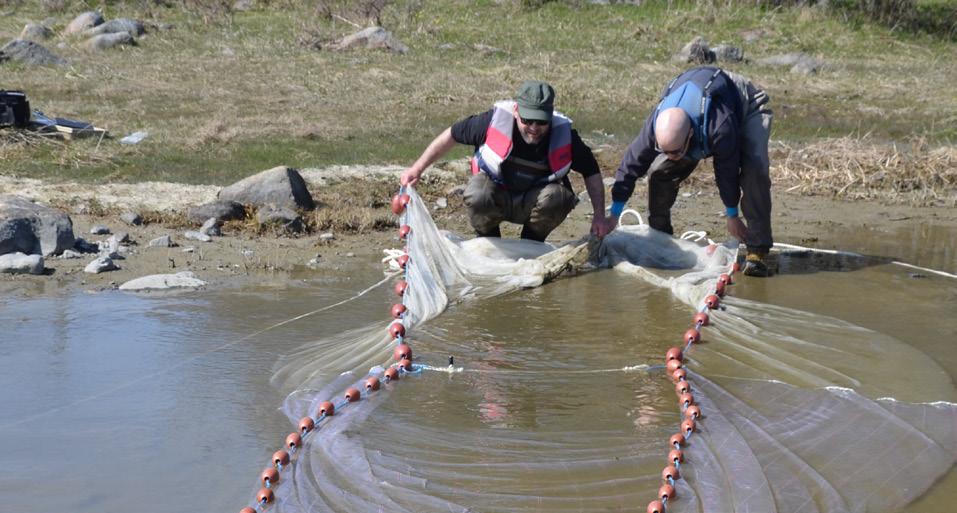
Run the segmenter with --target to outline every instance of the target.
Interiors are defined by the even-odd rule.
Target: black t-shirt
[[[508,160],[502,163],[502,171],[503,175],[516,168],[516,162],[524,161],[544,166],[543,169],[547,169],[548,162],[549,140],[547,136],[538,143],[534,144],[527,144],[522,137],[516,125],[512,133],[513,148]],[[476,150],[485,143],[487,131],[492,119],[493,109],[480,114],[470,116],[453,124],[451,128],[451,135],[457,143],[473,145]],[[591,150],[582,140],[575,129],[571,129],[572,158],[571,169],[579,173],[585,178],[600,173],[598,164]]]

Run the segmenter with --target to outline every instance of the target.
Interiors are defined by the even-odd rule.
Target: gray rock
[[[791,73],[809,74],[816,73],[824,67],[825,63],[807,54],[800,52],[793,52],[791,53],[775,55],[756,60],[758,64],[777,67],[790,67]]]
[[[149,241],[148,246],[151,247],[175,247],[176,243],[172,241],[171,236],[167,234]]]
[[[221,190],[218,195],[219,200],[228,200],[260,207],[270,204],[292,208],[300,208],[311,210],[315,208],[315,204],[302,177],[296,169],[280,166],[246,178]]]
[[[195,289],[205,287],[207,283],[195,277],[194,273],[187,271],[174,274],[163,274],[151,275],[134,279],[124,283],[119,286],[119,290],[130,291],[166,290],[178,288],[188,288]]]
[[[112,233],[109,228],[103,225],[96,225],[91,228],[90,233],[96,235],[104,235]]]
[[[90,50],[100,51],[112,48],[121,45],[135,45],[135,39],[128,32],[120,32],[116,33],[109,33],[93,36],[84,43],[84,47]]]
[[[466,188],[466,184],[461,184],[448,188],[445,192],[446,196],[463,196]]]
[[[242,203],[236,201],[220,199],[216,201],[193,207],[188,210],[187,215],[190,222],[197,223],[203,223],[209,219],[214,217],[220,223],[230,220],[240,220],[245,219],[246,215],[245,209]]]
[[[674,56],[674,60],[682,62],[704,64],[715,62],[715,53],[709,47],[708,42],[703,38],[698,36],[688,43]]]
[[[66,259],[76,259],[82,257],[82,253],[78,251],[68,249],[63,251],[59,258]]]
[[[145,27],[143,23],[137,20],[126,18],[117,18],[83,31],[85,36],[91,37],[103,34],[127,33],[134,38],[145,34]]]
[[[258,224],[263,227],[275,226],[291,232],[297,233],[303,231],[303,225],[301,217],[294,211],[288,208],[274,205],[268,205],[259,209],[256,216]]]
[[[823,62],[813,58],[807,58],[799,61],[788,70],[792,73],[807,75],[818,73],[824,66]]]
[[[99,245],[91,243],[82,238],[76,238],[73,248],[81,253],[94,253],[99,251]]]
[[[712,49],[718,61],[723,62],[740,62],[744,60],[744,53],[742,48],[724,44],[719,44]]]
[[[182,249],[182,252],[187,253],[191,253],[195,252],[196,248],[193,246],[189,246]]]
[[[242,12],[251,10],[254,6],[254,0],[238,0],[232,4],[232,10]]]
[[[407,53],[410,49],[397,39],[389,31],[377,26],[369,27],[358,32],[345,37],[329,46],[335,50],[346,50],[363,48],[368,49],[382,49],[402,54]]]
[[[38,275],[43,273],[44,269],[44,262],[42,256],[35,254],[29,255],[19,252],[0,255],[0,273],[19,274],[29,274]]]
[[[52,30],[45,25],[33,23],[27,23],[22,30],[19,36],[19,39],[36,41],[42,41],[48,39],[54,35]]]
[[[93,274],[97,274],[119,269],[110,257],[106,256],[101,256],[92,261],[84,268],[84,272]]]
[[[104,19],[100,13],[95,11],[87,11],[79,15],[70,22],[64,30],[64,34],[73,34],[82,32],[103,23]]]
[[[327,232],[320,235],[319,236],[319,240],[324,241],[331,241],[335,239],[335,235],[331,232]]]
[[[127,211],[120,215],[120,219],[124,222],[130,225],[137,226],[143,224],[143,220],[142,216],[137,213]]]
[[[347,252],[345,255],[345,256],[350,258],[355,257],[355,253],[353,252]]]
[[[73,231],[72,221],[69,216],[58,210],[31,202],[21,197],[13,195],[0,195],[0,254],[19,252],[47,256],[62,253],[65,249],[73,248],[76,241]]]
[[[203,224],[199,231],[201,233],[210,236],[222,236],[221,227],[221,222],[214,217],[211,217]]]
[[[211,242],[212,238],[208,235],[205,234],[198,231],[187,231],[183,233],[186,239],[199,241],[202,242]]]
[[[0,50],[0,63],[8,61],[14,61],[29,65],[42,66],[59,66],[66,65],[67,61],[59,57],[38,43],[31,41],[20,39],[14,39],[3,46]]]
[[[435,208],[438,209],[443,209],[447,208],[448,204],[448,202],[446,198],[442,197],[437,199],[435,204]]]
[[[118,232],[110,237],[107,241],[115,242],[117,245],[122,244],[127,244],[131,242],[130,235],[126,232]]]

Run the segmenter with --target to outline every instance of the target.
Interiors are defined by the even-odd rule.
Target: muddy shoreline
[[[88,254],[76,259],[46,258],[47,275],[0,275],[0,294],[47,295],[79,290],[92,292],[112,290],[126,281],[149,274],[192,271],[211,288],[235,287],[278,279],[300,279],[344,272],[356,265],[377,265],[384,249],[402,247],[394,230],[366,230],[361,233],[335,232],[332,240],[320,240],[319,233],[297,236],[258,232],[240,223],[226,224],[222,235],[207,243],[184,239],[182,220],[188,207],[213,200],[220,187],[153,182],[97,185],[68,183],[47,183],[30,179],[3,177],[0,181],[0,194],[16,194],[65,209],[72,219],[76,236],[94,242],[110,235],[90,235],[93,225],[106,225],[113,233],[128,232],[133,242],[128,258],[117,262],[121,269],[94,275],[82,270],[96,256]],[[950,239],[943,250],[946,261],[957,234],[957,213],[954,209],[896,204],[873,201],[852,201],[788,193],[779,187],[774,190],[774,234],[777,242],[827,249],[856,250],[845,235],[861,230],[890,238],[931,225]],[[718,242],[726,238],[720,201],[712,185],[701,182],[684,187],[673,212],[676,231],[703,230]],[[438,227],[466,235],[469,231],[458,185],[465,183],[460,170],[453,166],[431,170],[421,194],[431,205]],[[343,167],[301,170],[312,192],[332,187],[360,189],[370,181],[383,188],[396,179],[401,167]],[[576,184],[582,200],[569,217],[549,238],[550,243],[574,240],[588,232],[592,212],[581,184]],[[119,212],[126,209],[166,213],[141,226],[128,226],[119,219]],[[641,183],[628,206],[642,212],[646,189]],[[149,240],[170,234],[177,247],[148,247]],[[518,226],[503,225],[503,236],[517,237]],[[439,207],[436,202],[443,197],[447,206]],[[957,264],[941,270],[953,273]],[[894,254],[880,254],[885,257],[901,258]],[[319,208],[337,208],[327,203]]]

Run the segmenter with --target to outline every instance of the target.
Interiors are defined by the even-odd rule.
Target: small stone
[[[345,255],[347,257],[351,257],[349,258],[355,257],[355,253],[351,252],[347,252]]]
[[[202,242],[211,242],[212,238],[204,233],[197,231],[187,231],[183,233],[186,239],[199,241]]]
[[[182,252],[187,253],[194,253],[196,248],[192,246],[188,246],[188,247],[183,248]]]
[[[200,229],[199,232],[209,236],[222,236],[221,227],[221,221],[214,217],[210,217],[210,218],[206,220]]]
[[[117,245],[122,244],[127,244],[131,242],[130,235],[126,232],[118,232],[110,237],[108,240],[112,243],[116,243]]]
[[[173,247],[176,245],[172,240],[170,235],[165,235],[149,241],[148,246],[151,247]]]
[[[120,217],[121,220],[129,225],[138,226],[143,224],[143,220],[142,216],[136,213],[127,211],[121,214]]]
[[[335,239],[334,233],[330,232],[326,232],[328,233],[324,233],[319,236],[319,239],[323,241],[330,241]]]
[[[119,269],[110,257],[106,256],[101,256],[91,262],[85,267],[84,272],[93,274],[97,274],[118,269]]]
[[[111,232],[109,228],[105,226],[101,225],[96,225],[91,228],[90,233],[96,235],[101,235],[110,234]]]
[[[435,207],[437,209],[443,209],[447,208],[448,204],[448,203],[447,199],[443,197],[436,200]]]
[[[82,254],[77,251],[68,249],[63,251],[59,258],[66,259],[72,259],[81,258]]]
[[[81,238],[77,238],[74,243],[73,248],[78,251],[82,253],[97,253],[100,249],[98,244],[91,243]]]

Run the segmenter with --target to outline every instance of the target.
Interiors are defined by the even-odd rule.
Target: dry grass
[[[902,202],[918,205],[957,207],[957,147],[930,147],[924,140],[916,139],[908,145],[882,145],[847,137],[817,141],[797,148],[780,141],[773,148],[772,157],[773,161],[772,174],[776,183],[790,192],[831,195],[839,198],[862,199],[878,199]]]
[[[774,180],[796,192],[824,192],[849,197],[876,197],[882,189],[888,198],[952,198],[956,188],[953,142],[957,135],[957,97],[948,93],[957,79],[957,43],[908,37],[874,25],[853,27],[817,8],[760,9],[751,2],[647,2],[638,7],[544,2],[537,8],[519,1],[491,3],[476,10],[457,0],[424,3],[414,0],[344,2],[336,0],[258,2],[251,12],[232,12],[217,0],[151,2],[106,3],[107,17],[132,16],[176,26],[173,30],[153,30],[137,45],[99,54],[86,53],[75,39],[56,39],[49,46],[73,63],[65,69],[5,66],[0,70],[11,83],[28,90],[33,105],[51,115],[94,121],[119,137],[135,130],[148,130],[150,137],[135,147],[123,147],[110,140],[67,142],[0,136],[0,172],[56,179],[111,181],[150,179],[194,183],[225,183],[280,164],[301,168],[345,164],[409,164],[434,135],[462,116],[485,110],[494,100],[511,96],[520,80],[532,77],[548,80],[557,87],[559,108],[569,114],[588,141],[604,147],[600,156],[606,176],[611,174],[665,82],[684,67],[669,57],[695,35],[742,45],[750,58],[800,50],[825,59],[829,66],[819,75],[805,76],[747,63],[730,66],[768,89],[775,113]],[[383,189],[340,191],[341,197],[316,198],[343,211],[324,208],[306,218],[312,229],[366,230],[383,224],[371,195],[388,199],[395,184]],[[329,52],[302,42],[335,39],[376,18],[412,49],[402,57],[377,51]],[[16,15],[0,19],[0,39],[15,36],[25,23],[49,15],[43,8],[23,6]],[[740,33],[758,28],[767,36],[745,44]],[[77,1],[57,21],[61,27],[80,9]],[[475,52],[475,44],[500,48],[502,53]],[[921,141],[918,152],[909,141]],[[847,135],[869,133],[867,139]]]

